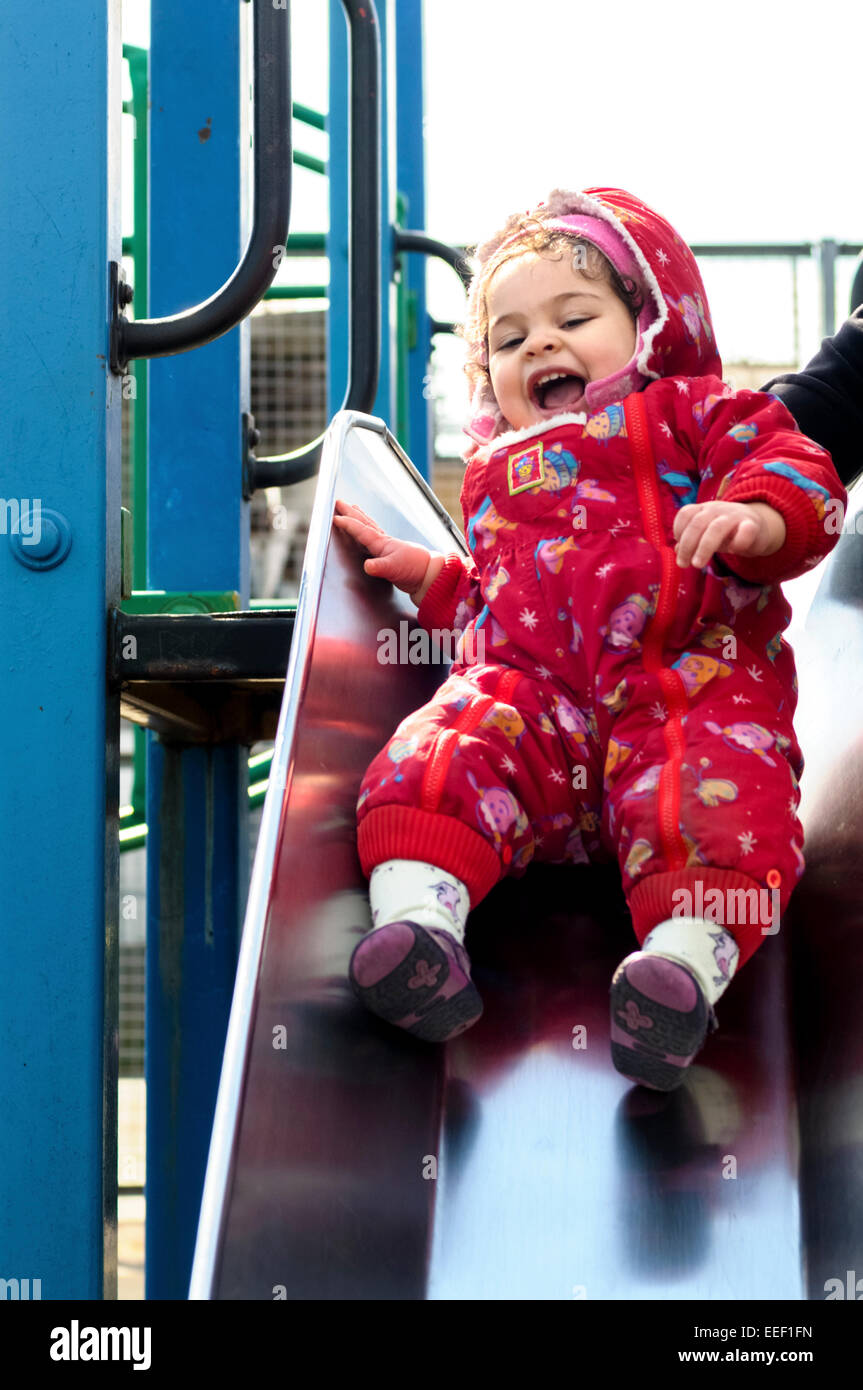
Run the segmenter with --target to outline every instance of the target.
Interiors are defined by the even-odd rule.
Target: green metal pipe
[[[264,300],[283,299],[296,299],[327,298],[329,293],[328,286],[313,285],[315,286],[271,286],[264,294]]]
[[[295,149],[292,155],[293,163],[299,166],[309,169],[314,172],[322,175],[326,175],[326,165],[325,161]]]
[[[309,107],[296,102],[292,102],[292,114],[294,118],[320,130],[326,131],[326,116]]]

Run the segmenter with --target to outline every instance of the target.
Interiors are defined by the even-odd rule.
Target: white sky
[[[427,232],[446,241],[472,243],[491,233],[511,210],[525,209],[557,186],[577,188],[594,184],[624,187],[657,208],[688,241],[863,240],[859,74],[863,12],[855,0],[822,0],[818,5],[792,0],[732,0],[710,5],[691,0],[619,0],[605,7],[561,0],[425,0],[426,160]],[[789,263],[702,261],[702,267],[723,359],[792,360],[794,339]],[[327,0],[291,0],[294,100],[327,110]],[[295,168],[292,231],[327,229],[325,180]],[[821,341],[814,268],[800,266],[798,348],[805,362]],[[451,270],[432,261],[429,267],[430,310],[437,319],[458,319],[465,298]],[[124,38],[146,43],[148,0],[124,0]],[[436,367],[450,379],[461,350],[458,343],[437,338]],[[293,261],[284,268],[296,282],[325,280],[325,263]],[[310,153],[326,156],[326,136],[295,125],[296,144]],[[837,317],[845,316],[853,262],[840,263]]]
[[[851,239],[862,230],[859,169],[861,16],[859,7],[835,0],[804,4],[794,0],[730,0],[710,5],[691,0],[616,0],[615,5],[586,7],[568,0],[497,0],[427,0],[427,126],[431,215],[442,237],[475,234],[507,212],[542,196],[553,186],[613,185],[629,189],[661,211],[689,241],[805,239],[834,235]]]

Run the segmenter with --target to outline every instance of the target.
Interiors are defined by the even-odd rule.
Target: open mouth
[[[574,409],[583,398],[586,383],[584,379],[565,370],[549,373],[548,378],[530,388],[530,398],[534,405],[544,412],[557,413]]]

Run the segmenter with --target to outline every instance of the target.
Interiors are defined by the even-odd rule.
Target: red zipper
[[[663,732],[670,759],[662,766],[658,787],[657,806],[663,848],[671,870],[687,867],[688,851],[679,828],[681,788],[681,770],[685,746],[682,718],[688,711],[688,699],[685,687],[678,673],[663,664],[663,642],[674,615],[679,572],[673,548],[666,543],[662,526],[655,465],[650,439],[643,396],[635,392],[624,403],[627,431],[630,438],[634,471],[647,538],[659,552],[661,565],[661,584],[655,614],[648,626],[643,645],[645,670],[656,673],[667,702],[670,715]]]
[[[475,697],[458,715],[455,723],[441,733],[433,743],[421,785],[421,807],[427,811],[436,811],[446,775],[460,736],[471,732],[481,721],[492,706],[497,702],[506,703],[511,697],[516,686],[522,677],[522,673],[514,668],[507,668],[498,679],[494,694]]]

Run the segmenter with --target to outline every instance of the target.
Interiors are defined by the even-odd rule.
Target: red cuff
[[[453,628],[456,606],[456,595],[462,579],[466,572],[465,560],[456,551],[446,555],[443,567],[418,607],[417,618],[420,624],[429,631],[436,629],[448,630]]]
[[[776,926],[772,919],[772,895],[765,901],[761,896],[763,889],[756,880],[737,870],[701,866],[686,870],[657,872],[638,882],[631,892],[628,901],[636,937],[640,946],[653,927],[679,913],[674,896],[675,892],[701,880],[703,895],[712,889],[757,892],[755,920],[725,924],[723,928],[732,936],[739,949],[738,971],[748,961],[767,936],[775,934]],[[779,890],[779,917],[785,911],[793,885],[783,884]],[[756,920],[763,907],[769,908],[763,921]]]
[[[488,894],[502,874],[499,856],[484,837],[455,818],[404,805],[389,804],[370,810],[358,825],[357,846],[363,873],[369,878],[374,867],[390,859],[409,859],[433,862],[435,866],[459,878],[467,888],[472,909]]]
[[[811,501],[798,486],[777,476],[763,482],[742,482],[736,487],[732,485],[724,495],[722,501],[745,502],[763,501],[782,514],[786,529],[786,538],[781,548],[770,556],[746,557],[726,551],[716,552],[724,565],[747,583],[763,583],[780,582],[802,568],[805,559],[828,551],[819,542],[817,514]]]

